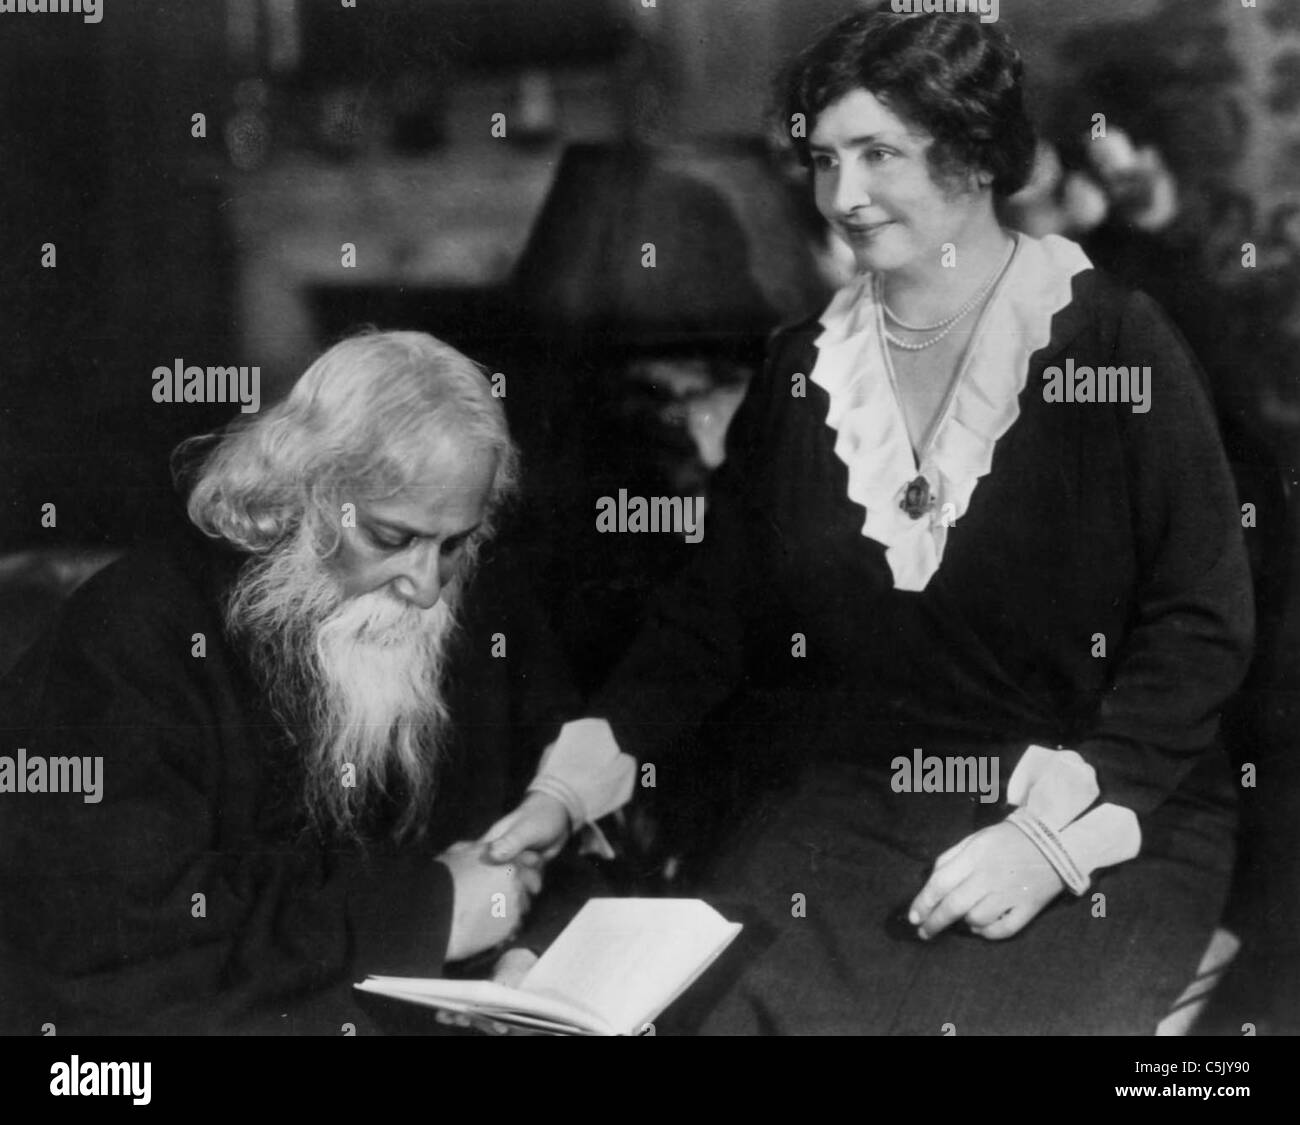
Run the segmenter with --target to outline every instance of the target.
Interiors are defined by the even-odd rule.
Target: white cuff
[[[1137,816],[1130,808],[1107,802],[1098,806],[1060,831],[1060,840],[1087,875],[1098,868],[1111,866],[1136,857],[1140,851],[1142,836]]]
[[[528,790],[543,792],[560,801],[568,811],[575,829],[588,825],[621,807],[629,801],[634,790],[637,768],[635,759],[620,751],[608,722],[602,719],[587,718],[563,724],[556,740],[543,753],[536,775]]]
[[[1052,750],[1039,745],[1030,745],[1016,766],[1007,786],[1007,801],[1011,804],[1025,807],[1058,832],[1095,802],[1099,792],[1094,770],[1076,751],[1062,749]]]
[[[1100,793],[1094,770],[1076,751],[1031,745],[1019,761],[1007,786],[1007,802],[1025,808],[1059,834],[1060,841],[1076,864],[1086,875],[1098,868],[1113,865],[1135,857],[1141,848],[1141,832],[1136,814],[1126,807],[1108,803],[1089,809]]]

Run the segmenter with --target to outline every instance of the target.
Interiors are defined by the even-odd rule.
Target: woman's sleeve
[[[1131,809],[1140,817],[1153,811],[1178,786],[1216,737],[1220,709],[1245,677],[1252,651],[1254,623],[1251,582],[1242,530],[1242,514],[1202,374],[1183,340],[1151,299],[1140,293],[1130,296],[1120,324],[1114,363],[1151,367],[1150,410],[1139,415],[1124,407],[1121,414],[1140,580],[1136,613],[1092,727],[1076,750],[1096,770],[1102,799]]]
[[[350,1005],[350,983],[366,973],[437,973],[446,947],[452,906],[451,875],[427,853],[377,850],[365,855],[286,845],[260,832],[251,817],[217,799],[247,786],[249,805],[266,808],[255,754],[267,741],[255,726],[243,731],[250,743],[233,753],[231,711],[241,705],[222,684],[216,636],[209,631],[207,657],[191,655],[193,625],[181,612],[162,619],[114,599],[112,591],[63,618],[54,646],[26,683],[31,693],[25,738],[5,754],[101,762],[98,794],[7,793],[0,825],[0,909],[9,947],[41,982],[30,1017],[67,1031],[333,1031],[357,1013]],[[294,1023],[310,1010],[308,1027]],[[142,601],[157,608],[158,595]]]
[[[772,541],[763,531],[773,523],[760,494],[764,453],[774,447],[769,437],[781,411],[780,373],[799,337],[778,332],[773,338],[763,369],[756,374],[728,429],[725,460],[711,480],[702,541],[693,548],[697,555],[652,598],[648,617],[635,641],[589,709],[589,714],[607,719],[621,748],[643,763],[660,761],[700,726],[709,714],[742,686],[746,676],[746,642],[750,622],[764,619],[774,584],[767,573]]]
[[[701,542],[691,547],[696,556],[652,598],[646,620],[628,652],[585,711],[586,718],[564,724],[556,741],[545,752],[531,790],[546,793],[565,804],[575,826],[592,822],[626,804],[634,789],[638,763],[660,764],[744,683],[746,672],[746,639],[750,622],[764,618],[774,584],[767,572],[771,517],[762,501],[759,467],[780,413],[781,375],[801,337],[792,332],[774,334],[762,372],[756,374],[728,429],[725,461],[712,477]]]
[[[1238,501],[1203,375],[1180,336],[1151,299],[1140,293],[1128,296],[1114,334],[1112,365],[1150,369],[1148,410],[1135,414],[1129,402],[1117,406],[1139,583],[1131,624],[1117,651],[1115,668],[1088,730],[1072,748],[1028,747],[1007,783],[1007,801],[1018,808],[1010,819],[1030,836],[1076,894],[1086,891],[1090,872],[1133,858],[1142,849],[1142,821],[1173,793],[1216,739],[1219,711],[1247,673],[1253,638],[1253,598]]]

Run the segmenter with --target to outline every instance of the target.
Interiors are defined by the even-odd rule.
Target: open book
[[[737,936],[742,926],[728,922],[701,899],[597,898],[588,901],[516,988],[485,980],[455,980],[370,976],[355,988],[431,1007],[475,1015],[518,1027],[571,1035],[636,1035],[650,1032],[649,1023],[683,993]]]

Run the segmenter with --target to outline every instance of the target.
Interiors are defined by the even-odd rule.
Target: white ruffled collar
[[[867,510],[861,533],[884,545],[897,590],[923,591],[942,561],[948,529],[965,515],[978,480],[990,471],[995,445],[1017,419],[1031,355],[1049,342],[1053,316],[1072,301],[1071,278],[1092,266],[1079,245],[1053,234],[1039,240],[1020,234],[1011,260],[978,323],[960,374],[917,465],[902,409],[892,386],[880,328],[880,312],[869,273],[857,277],[837,293],[820,319],[823,330],[815,342],[819,352],[810,378],[829,394],[828,424],[836,433],[834,452],[848,468],[848,497]],[[908,483],[920,475],[928,482],[935,503],[929,513],[913,520],[900,506]]]

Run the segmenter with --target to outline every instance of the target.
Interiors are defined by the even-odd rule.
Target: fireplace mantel
[[[243,363],[260,365],[267,398],[298,375],[323,342],[308,296],[312,288],[334,285],[481,289],[504,284],[519,255],[559,162],[559,148],[523,149],[497,141],[482,141],[418,159],[385,158],[340,164],[304,156],[288,157],[254,173],[226,172],[223,203],[236,260],[235,308]],[[355,265],[344,265],[344,244],[355,246]]]

